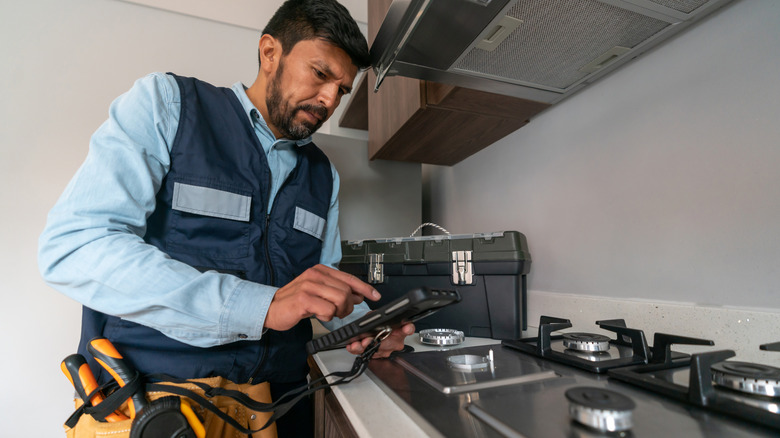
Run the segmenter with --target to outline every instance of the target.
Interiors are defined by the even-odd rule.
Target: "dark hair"
[[[347,9],[335,0],[287,0],[275,13],[263,30],[263,34],[269,34],[281,42],[284,56],[300,41],[321,38],[337,46],[346,52],[355,66],[362,70],[370,66],[370,61],[367,43],[365,38]]]

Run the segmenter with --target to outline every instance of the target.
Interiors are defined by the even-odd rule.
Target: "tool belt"
[[[156,415],[165,416],[164,411],[176,412],[175,401],[184,401],[192,410],[202,424],[206,438],[233,438],[241,435],[237,429],[209,410],[205,409],[191,399],[163,391],[149,391],[146,395],[152,407],[161,407],[162,411],[158,409]],[[113,422],[99,421],[92,415],[84,414],[85,405],[80,398],[75,401],[77,410],[82,409],[82,414],[78,418],[78,422],[72,427],[65,426],[67,438],[87,438],[100,437],[125,438],[131,436],[131,427],[136,419],[129,419],[129,408],[126,402],[117,410],[128,418]],[[206,397],[206,391],[202,387],[218,388],[229,391],[237,391],[254,400],[264,403],[271,403],[270,386],[267,382],[253,385],[247,384],[236,384],[220,377],[194,379],[189,383],[160,382],[161,385],[179,387],[184,390]],[[272,414],[253,411],[229,397],[211,396],[208,403],[247,430],[260,430],[266,423]],[[253,438],[277,438],[276,425],[271,423],[268,427],[252,434]],[[185,425],[173,421],[173,427],[180,428]],[[142,421],[147,424],[146,428],[154,427],[153,422]],[[142,436],[149,432],[135,430]]]
[[[356,358],[351,370],[343,372],[335,372],[315,380],[306,385],[288,392],[275,401],[271,400],[269,383],[239,385],[219,377],[200,379],[180,379],[161,374],[141,375],[130,367],[107,338],[97,338],[90,341],[87,349],[115,380],[99,387],[84,357],[79,354],[69,355],[61,364],[62,370],[74,386],[81,400],[77,400],[77,409],[65,423],[68,438],[88,438],[106,436],[114,438],[204,438],[233,437],[243,434],[266,438],[276,437],[275,422],[299,401],[320,389],[348,383],[361,375],[382,341],[391,332],[388,327],[375,337],[363,353]],[[329,384],[327,379],[332,377],[338,378]]]

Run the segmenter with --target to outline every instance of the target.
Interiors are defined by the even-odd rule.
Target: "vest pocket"
[[[322,241],[326,223],[326,220],[318,215],[298,206],[295,207],[294,221],[293,228],[310,235]]]
[[[172,209],[194,214],[240,221],[248,222],[250,217],[251,197],[218,189],[175,182],[173,192]]]
[[[175,182],[171,206],[172,210],[171,229],[166,242],[167,247],[172,251],[202,255],[214,258],[238,258],[247,256],[249,252],[250,224],[252,200],[251,191],[225,187],[211,187]]]

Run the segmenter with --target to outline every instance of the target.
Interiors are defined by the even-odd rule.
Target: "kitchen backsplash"
[[[655,332],[665,333],[713,340],[715,345],[710,347],[675,345],[674,350],[688,353],[729,349],[736,351],[735,360],[757,362],[776,366],[780,365],[780,353],[759,350],[759,345],[780,341],[780,310],[768,311],[692,304],[623,299],[534,291],[528,291],[528,327],[527,336],[536,336],[540,315],[559,317],[571,320],[573,330],[615,335],[599,329],[595,322],[599,320],[623,318],[628,327],[642,329],[650,345]]]

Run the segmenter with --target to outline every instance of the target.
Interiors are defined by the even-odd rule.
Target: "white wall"
[[[218,85],[230,85],[239,80],[250,85],[256,74],[257,31],[113,0],[40,0],[0,2],[0,139],[0,290],[3,302],[0,323],[0,375],[5,376],[0,398],[0,421],[3,437],[62,436],[62,424],[72,410],[72,388],[58,368],[61,360],[76,350],[80,323],[80,306],[46,286],[39,276],[36,264],[37,239],[45,223],[46,215],[86,155],[89,137],[106,117],[110,101],[131,87],[134,80],[152,71],[168,71],[195,76]],[[354,140],[341,144],[331,136],[321,140],[345,179],[341,207],[345,220],[356,225],[343,233],[346,238],[363,238],[385,233],[381,227],[395,225],[399,232],[411,232],[420,222],[420,165],[385,163],[367,164],[367,143]],[[412,192],[406,200],[393,198],[386,204],[374,202],[372,210],[363,209],[361,196],[381,199],[396,188]],[[258,22],[265,23],[274,9],[269,8],[267,17],[258,17]]]
[[[533,261],[528,286],[536,296],[555,294],[635,300],[659,300],[711,307],[744,307],[769,311],[775,332],[759,334],[767,342],[780,340],[780,86],[780,2],[769,0],[739,0],[604,79],[537,116],[530,124],[452,168],[424,166],[424,216],[453,232],[464,233],[518,229],[527,236]],[[545,309],[546,314],[577,313],[577,308]]]
[[[339,224],[342,240],[352,240],[382,237],[407,236],[421,224],[421,165],[412,163],[399,163],[380,160],[369,162],[367,141],[317,133],[313,136],[316,144],[323,149],[339,171],[342,189],[339,196],[340,208]]]

